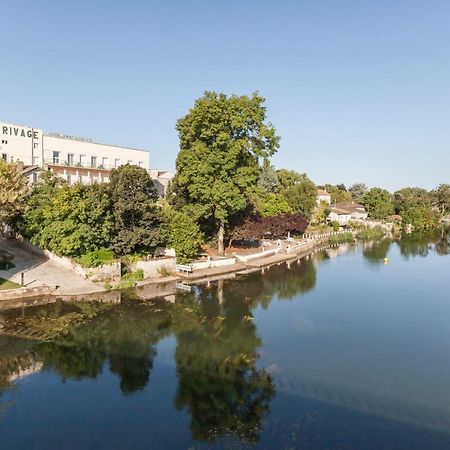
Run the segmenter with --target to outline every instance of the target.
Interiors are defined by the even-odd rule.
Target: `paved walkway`
[[[97,285],[91,281],[84,278],[73,271],[43,257],[36,254],[32,253],[18,241],[11,239],[0,239],[0,251],[9,253],[13,257],[12,262],[16,267],[8,270],[0,270],[0,277],[13,281],[20,284],[20,273],[25,272],[25,286],[32,287],[45,285],[50,286],[58,286],[56,293],[61,295],[78,294],[82,294],[103,291],[102,287]]]

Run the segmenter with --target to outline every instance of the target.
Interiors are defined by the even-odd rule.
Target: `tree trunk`
[[[218,251],[219,255],[224,255],[224,239],[225,229],[225,225],[223,221],[220,221],[220,223],[218,233]]]

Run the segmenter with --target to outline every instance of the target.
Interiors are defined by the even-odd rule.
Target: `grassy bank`
[[[356,235],[357,239],[362,240],[377,240],[381,239],[385,236],[386,232],[385,231],[382,227],[376,226],[376,227],[369,229],[360,230]]]
[[[0,279],[0,290],[4,290],[15,289],[19,287],[20,287],[20,285],[14,282],[1,278]]]
[[[338,244],[350,243],[354,241],[353,233],[349,232],[350,233],[346,233],[335,235],[330,236],[328,239],[329,244],[335,245]]]

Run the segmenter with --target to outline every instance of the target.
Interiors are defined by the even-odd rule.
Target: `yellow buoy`
[[[389,261],[387,257],[385,257],[384,260],[384,264],[388,264]]]

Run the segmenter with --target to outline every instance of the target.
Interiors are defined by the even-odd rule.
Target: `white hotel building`
[[[39,170],[50,170],[62,177],[70,184],[79,183],[90,184],[96,182],[105,182],[109,181],[110,170],[127,163],[142,167],[149,171],[150,167],[149,162],[150,155],[148,151],[97,143],[92,140],[63,135],[44,133],[41,129],[0,122],[0,157],[6,161],[20,162],[23,166],[23,171],[31,180],[35,180]]]

